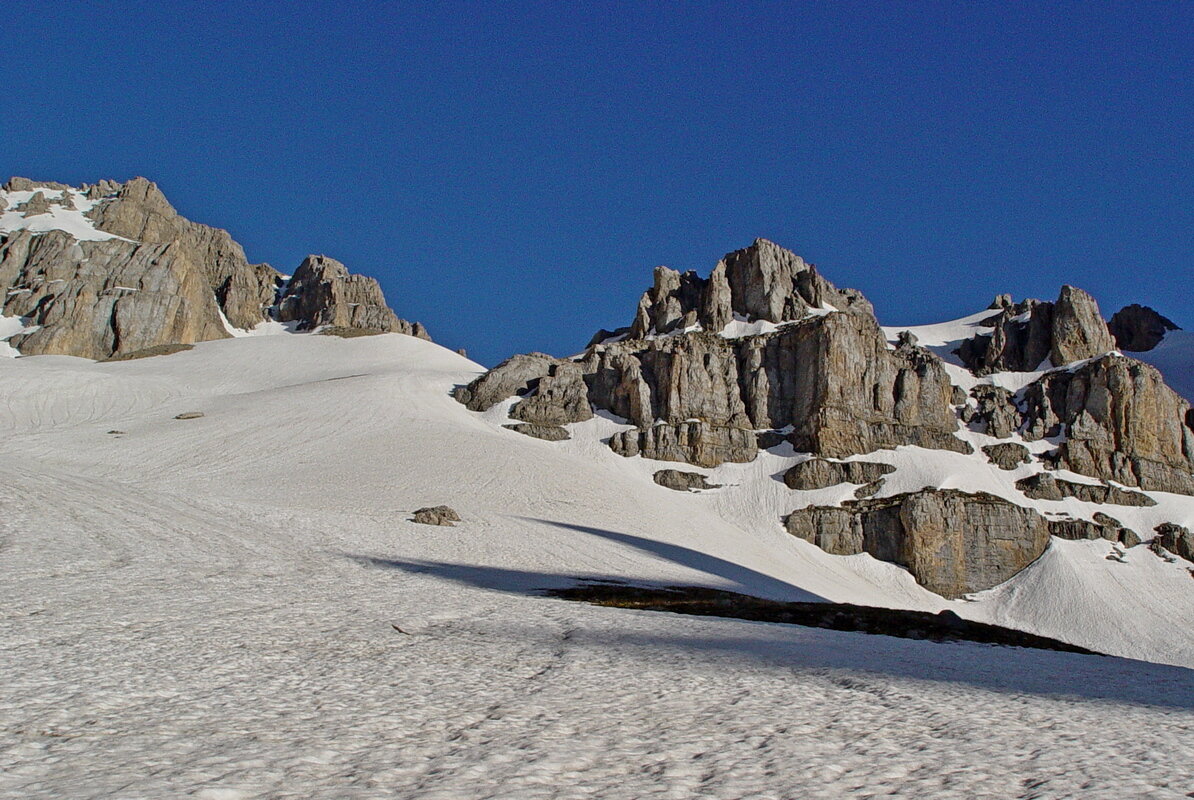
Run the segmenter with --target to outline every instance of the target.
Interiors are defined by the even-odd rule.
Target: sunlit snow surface
[[[92,200],[85,197],[80,190],[72,190],[73,209],[67,209],[51,201],[60,200],[64,190],[36,189],[19,191],[0,191],[0,197],[7,201],[7,208],[0,213],[0,234],[24,230],[34,233],[43,233],[53,230],[65,231],[79,241],[99,241],[124,238],[98,229],[86,213],[104,200]],[[38,192],[51,202],[47,213],[29,215],[23,207]]]
[[[5,466],[0,519],[0,797],[671,798],[1006,797],[1181,798],[1194,788],[1194,671],[1156,663],[965,644],[940,644],[793,627],[589,607],[535,596],[528,591],[588,577],[713,585],[773,597],[834,599],[934,609],[944,607],[1140,658],[1194,665],[1190,576],[1140,547],[1114,563],[1105,542],[1060,542],[1021,576],[971,602],[946,602],[921,589],[901,569],[863,556],[836,558],[782,533],[777,514],[809,501],[834,502],[848,487],[794,497],[774,476],[801,457],[777,447],[755,461],[710,471],[726,489],[691,495],[664,490],[649,479],[661,463],[617,457],[600,440],[621,423],[605,417],[572,427],[574,440],[550,444],[502,429],[502,409],[475,415],[448,396],[481,369],[462,357],[412,336],[264,336],[211,342],[175,355],[112,364],[49,356],[0,360],[0,456]],[[454,529],[413,525],[410,510],[440,503],[452,504],[465,520]],[[940,477],[925,450],[881,454],[920,470],[906,481]],[[196,409],[205,417],[175,421],[175,414]]]

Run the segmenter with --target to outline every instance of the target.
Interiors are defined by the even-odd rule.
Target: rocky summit
[[[350,274],[342,264],[323,256],[309,256],[290,279],[267,264],[249,264],[243,250],[226,231],[193,222],[179,215],[154,183],[139,177],[122,184],[107,180],[76,188],[64,184],[12,178],[0,190],[0,286],[7,291],[1,315],[20,319],[22,329],[7,338],[8,344],[24,355],[57,354],[102,359],[163,347],[230,337],[271,321],[293,323],[300,329],[334,326],[402,333],[428,338],[421,325],[400,320],[386,304],[375,279]]]
[[[1097,507],[1152,507],[1157,502],[1143,491],[1194,495],[1194,415],[1187,400],[1167,386],[1158,369],[1116,351],[1151,346],[1174,325],[1150,310],[1129,306],[1108,327],[1093,297],[1075,286],[1063,286],[1055,301],[996,299],[989,310],[960,326],[957,339],[922,346],[914,330],[883,329],[866,298],[853,289],[838,289],[802,258],[765,239],[723,256],[707,277],[658,266],[629,326],[598,332],[582,353],[566,359],[537,354],[514,356],[456,391],[457,399],[476,412],[507,402],[511,421],[559,430],[600,413],[623,424],[605,440],[614,454],[712,469],[749,462],[779,446],[804,459],[772,476],[791,490],[787,532],[836,555],[866,554],[904,566],[926,588],[951,598],[993,587],[1018,573],[1044,553],[1051,537],[1139,543],[1140,537]],[[917,473],[871,457],[911,450],[936,463],[1001,475],[1002,496],[915,483]],[[808,493],[834,491],[845,488],[834,506],[814,505]],[[709,486],[703,474],[663,470],[664,476],[691,475],[692,485]],[[1070,500],[1088,504],[1084,515],[1074,516]],[[1040,500],[1057,508],[1041,513]]]

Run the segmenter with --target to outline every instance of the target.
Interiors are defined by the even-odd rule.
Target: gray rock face
[[[721,484],[710,484],[705,476],[698,473],[667,469],[655,472],[653,478],[654,482],[667,488],[680,491],[708,490],[706,489],[720,488]]]
[[[311,329],[323,326],[344,327],[406,334],[425,339],[429,338],[421,325],[399,319],[387,305],[379,284],[373,278],[350,274],[342,263],[322,255],[308,255],[284,289],[276,310],[277,319],[283,322],[299,322],[299,329]]]
[[[751,321],[764,320],[777,323],[802,319],[812,309],[835,308],[841,311],[857,310],[866,314],[873,313],[870,304],[855,290],[838,290],[798,256],[770,241],[758,239],[751,246],[729,254],[716,266],[708,279],[701,279],[693,272],[680,273],[665,267],[657,267],[654,274],[654,284],[642,297],[628,335],[632,340],[651,334],[662,334],[698,325],[708,332],[719,332],[738,314]]]
[[[1161,342],[1167,332],[1180,329],[1177,325],[1151,308],[1135,304],[1122,308],[1114,314],[1108,324],[1109,330],[1115,340],[1119,350],[1129,352],[1143,352],[1152,350]]]
[[[37,191],[30,199],[20,206],[17,210],[23,212],[26,217],[30,217],[48,213],[50,204],[43,192]]]
[[[1049,524],[1039,514],[987,494],[970,494],[954,490],[924,490],[888,498],[850,502],[841,507],[812,507],[793,512],[785,522],[788,532],[834,554],[845,555],[866,552],[874,557],[905,566],[921,585],[949,599],[993,587],[1013,576],[1043,553],[1049,539]]]
[[[993,329],[991,334],[978,336],[963,342],[957,353],[965,364],[978,376],[1000,371],[1035,371],[1048,359],[1055,367],[1094,357],[1115,350],[1115,344],[1093,298],[1081,290],[1068,285],[1063,287],[1057,301],[1053,303],[1030,300],[1017,304],[1000,305],[998,312],[984,323]]]
[[[1156,368],[1122,356],[1108,355],[1071,370],[1052,371],[1027,387],[1022,395],[1025,405],[1025,438],[1032,439],[1065,434],[1055,457],[1056,465],[1083,474],[1149,490],[1194,494],[1194,431],[1186,424],[1191,406],[1167,386]]]
[[[958,437],[953,387],[939,359],[907,337],[893,351],[864,299],[855,292],[837,290],[795,255],[761,239],[749,248],[727,255],[708,280],[659,267],[653,287],[645,294],[627,338],[614,342],[602,333],[577,361],[589,405],[624,418],[643,430],[633,436],[616,437],[613,444],[624,452],[659,452],[658,446],[643,448],[637,441],[653,442],[654,433],[644,433],[659,421],[674,431],[694,420],[717,429],[791,429],[790,440],[796,449],[837,459],[907,444],[970,453],[970,446]],[[479,411],[515,394],[523,394],[514,416],[527,421],[559,423],[584,414],[579,382],[570,367],[560,380],[550,371],[559,360],[538,356],[512,359],[456,393],[458,400]],[[788,323],[769,333],[729,339],[703,331],[675,332],[694,325],[718,329],[735,314]],[[733,460],[750,460],[734,446]],[[665,333],[673,334],[655,339],[641,336]],[[684,452],[668,445],[663,452]]]
[[[593,415],[588,398],[588,391],[580,365],[565,361],[550,365],[548,373],[539,378],[533,392],[514,406],[509,414],[513,418],[544,426],[556,426],[591,419]]]
[[[543,425],[523,422],[523,423],[508,424],[503,427],[522,434],[547,441],[561,441],[571,439],[570,435],[565,428],[554,425]]]
[[[611,437],[610,446],[617,454],[629,457],[639,455],[650,459],[685,462],[704,467],[714,467],[726,462],[743,463],[753,461],[758,451],[753,430],[713,425],[698,421],[675,424],[659,424],[646,428],[620,432]]]
[[[58,354],[100,359],[170,343],[189,343],[227,337],[215,299],[191,253],[179,244],[146,244],[116,240],[79,243],[64,232],[53,231],[37,235],[22,230],[0,240],[0,286],[11,287],[3,304],[3,315],[25,317],[36,330],[13,337],[8,341],[25,355]]]
[[[963,408],[962,419],[978,431],[997,438],[1007,438],[1017,431],[1020,422],[1019,413],[1012,394],[1009,390],[999,387],[987,385],[978,385],[970,392],[976,403],[974,407],[967,406]]]
[[[1089,540],[1104,539],[1108,541],[1120,541],[1125,530],[1115,519],[1099,514],[1091,521],[1069,518],[1048,521],[1049,533],[1062,539],[1073,540]]]
[[[1054,365],[1061,365],[1098,356],[1116,349],[1115,342],[1103,320],[1096,302],[1090,295],[1080,289],[1068,285],[1063,287],[1054,307],[1051,349],[1051,359]]]
[[[674,423],[693,418],[731,427],[772,428],[794,427],[790,439],[797,450],[839,458],[907,444],[969,453],[970,446],[952,434],[957,430],[950,380],[939,360],[920,347],[891,351],[873,317],[853,313],[813,317],[764,335],[732,339],[700,333],[648,341],[634,340],[595,346],[583,358],[593,403],[644,427],[656,419]]]
[[[984,446],[982,449],[990,462],[1005,470],[1013,470],[1024,464],[1031,463],[1031,458],[1028,449],[1022,445],[1014,443],[1002,443],[993,445]]]
[[[784,473],[784,482],[790,488],[796,490],[816,490],[845,483],[858,484],[870,484],[878,481],[885,475],[895,471],[895,467],[884,463],[858,461],[836,462],[816,458],[796,464]]]
[[[421,524],[444,526],[452,526],[461,519],[457,512],[450,507],[445,505],[420,508],[414,512],[412,521]]]
[[[1194,533],[1183,527],[1172,523],[1165,523],[1154,528],[1156,535],[1153,541],[1154,545],[1189,561],[1194,561]]]
[[[1060,500],[1070,497],[1088,502],[1140,507],[1156,506],[1156,502],[1145,494],[1125,490],[1109,485],[1094,485],[1077,483],[1058,478],[1050,473],[1046,472],[1020,479],[1015,486],[1029,498],[1045,500]]]
[[[248,264],[240,247],[225,231],[194,223],[178,215],[155,185],[139,177],[122,185],[107,181],[83,189],[88,199],[101,201],[87,213],[98,229],[128,240],[80,241],[59,230],[36,235],[24,230],[0,237],[0,288],[8,288],[2,314],[26,317],[37,330],[9,339],[24,355],[61,354],[101,359],[172,344],[185,344],[229,337],[220,313],[235,327],[251,328],[268,318],[281,275],[266,264]],[[34,195],[32,212],[53,204],[74,205],[67,186],[15,178],[5,185],[10,190],[52,190],[65,192],[62,199],[47,201],[42,191]],[[316,300],[304,303],[316,315],[346,316],[349,327],[367,327],[353,321],[366,312],[324,312]],[[382,329],[419,334],[419,328],[400,321]]]
[[[457,389],[454,397],[472,411],[483,411],[510,397],[528,393],[533,385],[547,375],[561,361],[545,354],[533,353],[513,356],[466,385]]]

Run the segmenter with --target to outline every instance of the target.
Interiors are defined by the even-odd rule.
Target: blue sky
[[[921,323],[969,313],[1001,292],[1052,299],[1063,282],[1088,288],[1108,314],[1130,301],[1151,304],[1188,328],[1194,321],[1194,3],[585,3],[48,3],[10,3],[1,32],[7,122],[0,171],[70,183],[144,175],[156,181],[185,216],[229,229],[253,259],[290,272],[308,252],[324,253],[380,280],[399,315],[426,323],[437,340],[489,364],[517,351],[576,352],[597,328],[627,324],[656,263],[707,273],[721,255],[763,235],[802,254],[835,283],[864,290],[886,324]]]

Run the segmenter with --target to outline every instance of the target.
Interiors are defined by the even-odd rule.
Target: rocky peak
[[[663,266],[655,268],[653,286],[641,297],[634,321],[623,333],[633,339],[668,333],[698,326],[707,332],[720,333],[736,316],[747,321],[788,322],[800,320],[814,312],[827,310],[872,312],[870,304],[855,290],[838,290],[799,256],[766,239],[757,239],[749,247],[727,254],[705,280],[692,271],[681,273]]]
[[[1155,348],[1169,331],[1181,330],[1177,325],[1151,308],[1137,304],[1132,304],[1121,309],[1114,314],[1109,322],[1108,327],[1120,350],[1130,352],[1146,352]]]
[[[412,323],[399,319],[386,303],[380,286],[375,279],[350,273],[341,262],[323,255],[308,255],[283,290],[276,311],[278,320],[284,322],[298,322],[301,330],[327,326],[400,333],[430,339],[421,323]]]
[[[1031,299],[1016,303],[1012,303],[1010,295],[1000,295],[991,306],[999,311],[983,322],[983,326],[992,328],[991,334],[981,334],[963,342],[957,352],[965,365],[978,376],[1004,371],[1025,372],[1037,370],[1049,365],[1059,366],[1095,357],[1116,349],[1114,340],[1100,314],[1096,301],[1083,290],[1067,285],[1062,287],[1057,301],[1048,302]]]
[[[228,232],[187,220],[177,213],[154,182],[139,177],[122,184],[107,180],[75,190],[64,184],[13,178],[3,186],[4,203],[19,215],[6,214],[0,233],[0,288],[7,288],[2,315],[23,318],[27,329],[8,340],[24,354],[66,354],[99,359],[163,345],[185,344],[230,336],[229,328],[251,329],[272,317],[283,276],[267,264],[251,264]],[[287,285],[284,294],[291,307],[302,310],[290,318],[312,327],[323,324],[426,336],[422,326],[399,320],[386,305],[376,281],[350,275],[338,261],[335,267],[308,268],[303,274],[336,274],[328,289],[316,278]],[[49,220],[29,221],[50,211],[57,206]]]

